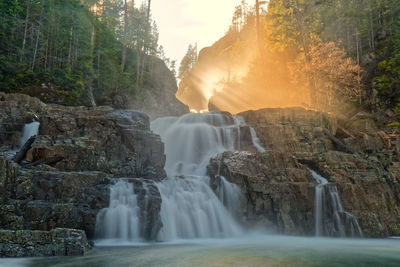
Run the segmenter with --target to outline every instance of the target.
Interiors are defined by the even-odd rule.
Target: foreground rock
[[[115,110],[109,107],[99,107],[91,109],[83,107],[67,107],[56,105],[46,105],[36,99],[24,95],[0,93],[0,136],[2,140],[0,147],[0,228],[11,230],[35,230],[47,232],[60,227],[84,230],[88,238],[94,238],[96,218],[100,210],[109,206],[109,187],[120,178],[136,178],[135,188],[146,225],[143,230],[145,239],[154,240],[157,232],[162,227],[159,215],[161,200],[157,187],[149,185],[155,181],[159,181],[166,176],[163,167],[165,162],[164,147],[159,137],[150,131],[149,118],[146,114],[132,110]],[[11,157],[19,146],[20,138],[25,124],[30,122],[37,117],[41,120],[39,134],[20,165],[13,162]],[[54,157],[62,159],[49,165],[41,164],[33,167],[29,164]],[[51,244],[37,242],[44,247],[32,250],[32,254],[23,255],[47,255],[39,249],[47,250]],[[11,243],[19,240],[9,239]],[[16,235],[7,235],[12,239]],[[14,250],[18,251],[17,244]]]
[[[239,186],[243,193],[242,201],[243,222],[247,225],[286,234],[311,235],[314,233],[314,214],[313,210],[314,200],[314,188],[316,183],[307,169],[303,166],[287,153],[277,152],[267,152],[263,153],[247,152],[226,152],[211,160],[208,171],[211,177],[211,184],[214,189],[218,187],[220,176],[224,177],[229,181]]]
[[[88,252],[91,246],[88,242],[84,231],[71,229],[58,228],[50,231],[42,231],[20,230],[16,231],[8,230],[0,230],[0,257],[21,257],[44,256],[81,256]]]

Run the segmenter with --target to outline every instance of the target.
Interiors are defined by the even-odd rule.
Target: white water
[[[250,127],[250,131],[252,139],[253,146],[257,149],[258,152],[265,152],[265,150],[263,146],[262,147],[261,142],[256,133],[254,129],[255,128]]]
[[[109,207],[101,210],[98,214],[96,220],[96,237],[103,239],[112,239],[118,242],[125,242],[140,241],[140,226],[139,215],[140,209],[138,205],[138,201],[137,196],[134,192],[133,184],[125,180],[120,180],[110,188],[110,202]]]
[[[223,114],[210,113],[208,114],[188,114],[178,118],[161,118],[152,122],[151,126],[152,130],[160,135],[164,143],[167,157],[165,169],[169,177],[157,185],[162,197],[161,215],[163,226],[159,235],[160,240],[170,240],[192,238],[215,238],[238,236],[242,231],[235,219],[238,209],[238,204],[229,202],[240,197],[240,190],[233,190],[234,186],[225,180],[218,189],[220,198],[210,189],[209,178],[206,174],[206,168],[211,157],[223,152],[240,148],[240,127],[244,125],[240,120]],[[226,193],[239,194],[235,196],[226,197]],[[227,202],[226,207],[221,199]]]
[[[171,240],[193,238],[219,238],[236,236],[241,233],[241,229],[209,186],[209,177],[205,176],[186,176],[183,178],[175,177],[171,177],[160,183],[158,185],[162,198],[161,215],[163,226],[159,234],[159,239],[164,240]]]
[[[168,177],[157,184],[162,200],[160,215],[163,226],[158,235],[158,239],[164,241],[199,238],[222,238],[238,236],[243,232],[236,220],[240,218],[240,199],[241,191],[237,186],[228,182],[224,177],[220,176],[221,181],[215,193],[210,186],[210,178],[206,174],[206,168],[211,158],[220,153],[240,148],[241,139],[240,128],[246,126],[244,119],[238,116],[233,117],[229,115],[216,113],[206,114],[188,114],[178,118],[174,117],[160,118],[151,123],[151,129],[160,135],[165,145],[166,159],[165,169]],[[110,192],[110,207],[100,211],[97,218],[96,233],[97,238],[117,240],[119,243],[139,241],[140,237],[140,223],[145,224],[139,220],[140,210],[137,197],[134,193],[132,184],[122,180],[111,187]]]
[[[348,236],[353,237],[362,237],[362,232],[357,219],[354,215],[344,210],[336,185],[332,184],[329,184],[328,180],[314,171],[309,169],[313,177],[317,182],[318,184],[315,188],[315,230],[316,236],[335,236],[344,237]],[[327,196],[325,191],[329,191]]]
[[[241,189],[235,184],[228,182],[224,176],[219,176],[220,180],[220,182],[216,190],[218,197],[222,202],[226,208],[235,219],[240,219],[241,213],[242,215],[241,208],[241,199],[240,201],[241,193]]]
[[[30,123],[29,123],[24,126],[21,138],[20,139],[20,147],[22,147],[30,137],[37,135],[39,135],[38,134],[40,123],[35,121]]]

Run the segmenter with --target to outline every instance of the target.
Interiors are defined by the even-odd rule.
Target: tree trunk
[[[40,33],[42,24],[43,13],[44,7],[44,0],[41,0],[41,9],[39,21],[39,25],[38,25],[36,41],[34,53],[31,69],[33,71],[35,67],[37,54],[39,42],[40,37]]]
[[[127,0],[124,0],[124,30],[122,42],[122,57],[120,69],[120,75],[122,75],[123,71],[124,71],[126,58],[127,40],[128,21],[128,13]]]
[[[25,55],[25,50],[27,34],[29,20],[30,4],[30,0],[28,0],[27,3],[26,15],[25,22],[24,33],[22,49],[22,56],[20,60],[21,62]]]
[[[27,152],[31,147],[36,138],[36,134],[35,136],[31,136],[20,149],[13,158],[13,161],[19,164],[21,163],[21,162],[24,158]]]

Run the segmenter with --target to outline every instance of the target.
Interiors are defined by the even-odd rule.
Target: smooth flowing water
[[[40,123],[35,121],[30,123],[29,123],[24,126],[21,138],[20,139],[20,147],[22,147],[30,137],[37,135],[39,135],[38,134]]]
[[[125,180],[120,180],[110,188],[110,204],[108,208],[103,209],[98,213],[96,221],[96,238],[112,240],[116,242],[133,242],[141,240],[139,215],[140,209],[138,203],[137,195],[134,193],[133,186],[134,185]]]
[[[316,236],[358,237],[362,237],[363,235],[357,219],[354,215],[344,210],[340,198],[336,185],[332,184],[329,184],[328,180],[314,171],[309,169],[313,177],[317,182],[318,184],[315,188],[315,230]]]
[[[206,174],[206,169],[211,157],[223,152],[240,148],[241,139],[240,128],[244,126],[239,118],[217,113],[207,114],[188,114],[178,118],[161,118],[152,122],[151,127],[154,132],[160,135],[164,143],[167,157],[165,169],[169,177],[157,184],[162,198],[161,215],[163,226],[159,235],[159,240],[171,240],[193,238],[226,238],[240,235],[243,231],[235,219],[240,207],[232,207],[238,204],[232,203],[224,204],[229,201],[240,197],[240,190],[233,191],[230,183],[226,181],[219,187],[219,197],[214,193],[209,184],[209,178]],[[224,190],[235,195],[228,197],[223,195]]]
[[[59,257],[53,258],[4,260],[4,266],[79,267],[140,266],[189,267],[198,266],[202,267],[225,266],[236,266],[241,267],[252,266],[256,267],[261,266],[357,266],[400,266],[400,241],[396,239],[371,239],[311,238],[280,236],[267,236],[260,234],[255,234],[239,239],[199,240],[188,240],[182,243],[148,244],[132,247],[127,246],[123,247],[96,247],[87,255],[83,257]]]
[[[228,182],[224,177],[220,177],[221,181],[215,193],[210,186],[210,178],[206,174],[206,169],[211,157],[226,151],[240,149],[241,145],[241,128],[247,127],[242,117],[218,113],[211,113],[207,114],[188,114],[181,117],[175,117],[159,118],[151,123],[151,129],[160,135],[165,145],[166,161],[165,168],[168,178],[156,184],[162,198],[160,216],[163,225],[156,240],[165,241],[198,238],[227,238],[241,235],[243,231],[238,222],[240,218],[240,201],[241,191],[237,186]],[[137,203],[137,198],[131,184],[121,181],[112,186],[110,190],[110,207],[102,210],[97,217],[96,230],[96,238],[101,239],[106,239],[118,242],[135,242],[140,240],[139,225],[144,223],[139,220],[141,211]],[[260,142],[256,140],[252,143]]]

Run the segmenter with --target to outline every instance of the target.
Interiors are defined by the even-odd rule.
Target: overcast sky
[[[216,41],[224,35],[230,25],[234,10],[234,7],[240,4],[241,0],[152,0],[152,9],[153,19],[155,19],[160,33],[160,38],[159,42],[164,48],[167,57],[173,60],[177,60],[177,66],[178,66],[187,49],[189,44],[193,44],[197,42],[199,50],[204,47],[212,45]]]

